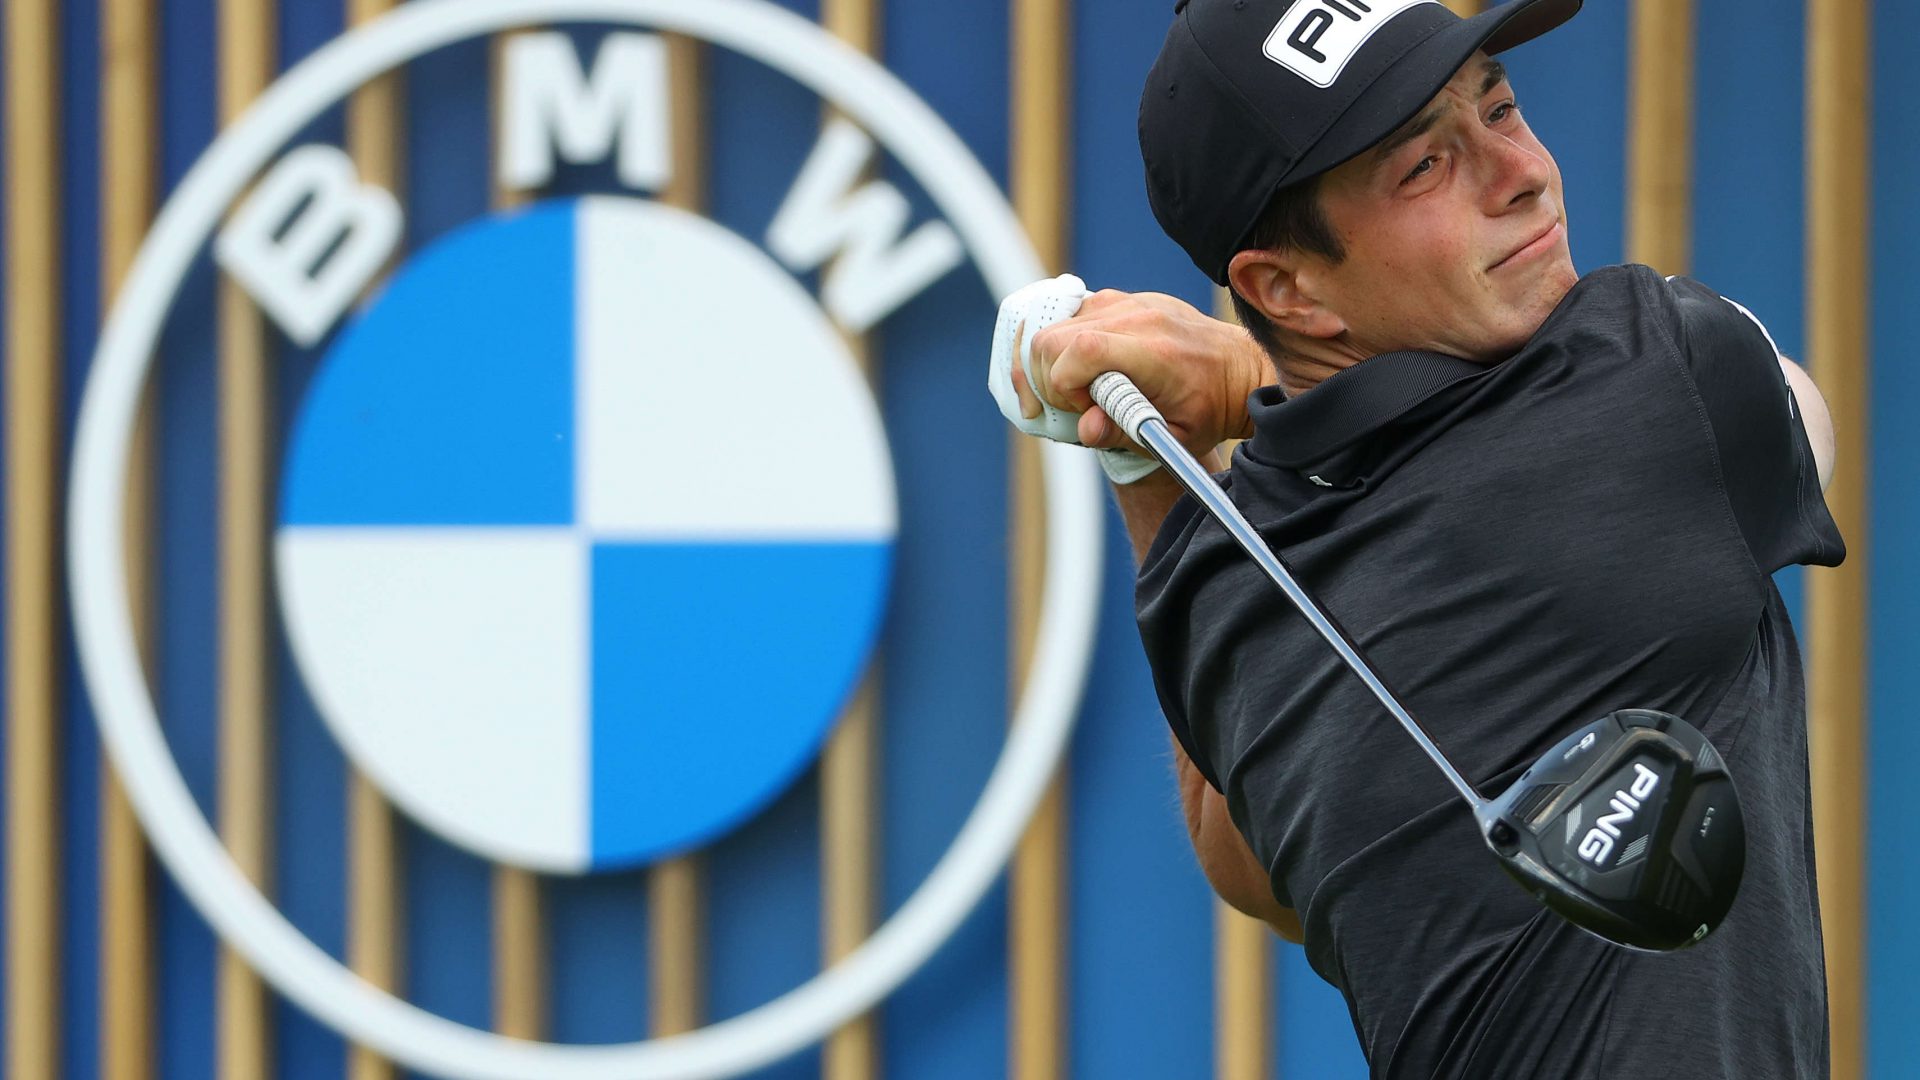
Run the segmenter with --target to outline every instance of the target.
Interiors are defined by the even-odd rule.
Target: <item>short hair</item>
[[[1278,189],[1259,217],[1243,245],[1243,249],[1292,250],[1318,255],[1338,264],[1346,258],[1346,251],[1341,239],[1326,216],[1319,200],[1321,174]],[[1230,288],[1232,302],[1238,319],[1260,346],[1277,361],[1281,351],[1275,327],[1263,312]]]

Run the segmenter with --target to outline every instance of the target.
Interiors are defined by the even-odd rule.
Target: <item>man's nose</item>
[[[1480,136],[1483,160],[1487,163],[1491,211],[1496,213],[1544,194],[1549,189],[1552,169],[1544,155],[1504,134],[1481,127]]]

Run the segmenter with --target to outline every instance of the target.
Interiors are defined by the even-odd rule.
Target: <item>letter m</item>
[[[846,120],[834,119],[826,127],[767,231],[767,247],[794,272],[806,272],[830,261],[822,279],[822,302],[837,324],[853,333],[864,332],[957,265],[962,259],[960,240],[944,221],[929,221],[902,237],[910,216],[909,202],[895,187],[877,179],[860,183],[875,149],[870,138]]]
[[[670,115],[667,49],[659,36],[628,33],[611,34],[601,46],[589,75],[582,72],[569,38],[558,32],[539,32],[510,37],[504,53],[501,119],[499,181],[509,191],[538,187],[552,178],[556,155],[575,164],[604,160],[618,148],[617,172],[622,182],[635,189],[657,190],[665,186],[671,172]]]

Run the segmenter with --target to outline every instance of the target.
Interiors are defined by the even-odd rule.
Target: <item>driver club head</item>
[[[1481,833],[1506,870],[1543,904],[1594,935],[1630,948],[1661,952],[1687,947],[1705,938],[1728,913],[1743,875],[1745,850],[1743,820],[1735,788],[1723,758],[1700,731],[1677,716],[1652,710],[1620,710],[1581,728],[1547,752],[1499,797],[1475,809]]]

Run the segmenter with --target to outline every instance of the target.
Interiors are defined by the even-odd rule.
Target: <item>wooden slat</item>
[[[265,891],[270,891],[271,802],[269,789],[271,736],[267,723],[270,691],[267,671],[264,578],[266,407],[269,385],[264,327],[246,294],[230,281],[222,281],[219,292],[220,394],[219,442],[221,447],[219,757],[217,802],[221,835],[238,866]],[[225,1080],[246,1080],[266,1075],[271,1056],[266,994],[260,979],[238,954],[222,946],[219,967],[218,1017],[219,1075]]]
[[[666,204],[697,212],[703,210],[707,202],[707,139],[704,47],[698,40],[677,34],[664,34],[668,52],[670,92],[672,99],[671,124],[672,169],[669,185],[658,197]]]
[[[101,782],[99,1051],[101,1075],[108,1080],[148,1080],[155,1055],[153,941],[149,911],[152,891],[145,839],[118,779],[103,765]],[[152,5],[144,0],[101,0],[101,181],[103,310],[110,305],[133,260],[153,215],[158,147],[156,45]],[[127,584],[136,638],[150,683],[153,676],[155,490],[155,417],[151,383],[141,398],[131,449],[126,504]]]
[[[871,933],[875,921],[877,790],[878,679],[871,672],[862,684],[825,748],[821,764],[823,962],[833,964],[859,947]],[[870,1080],[879,1074],[876,1015],[868,1013],[839,1028],[828,1038],[823,1051],[823,1080]]]
[[[504,864],[495,864],[492,877],[493,995],[494,1027],[497,1032],[525,1039],[544,1039],[548,1025],[548,947],[545,932],[545,904],[540,880],[535,873]],[[492,42],[493,123],[489,128],[498,136],[505,47],[518,31],[496,35]],[[507,209],[529,202],[527,193],[499,188],[495,167],[494,208]]]
[[[348,781],[348,963],[354,971],[373,985],[392,991],[400,988],[402,947],[398,837],[392,805],[365,775],[354,769]],[[346,140],[361,180],[380,185],[403,199],[404,98],[401,77],[397,71],[363,86],[348,100]],[[357,1045],[350,1048],[348,1071],[349,1080],[392,1080],[398,1073],[391,1062],[370,1049]],[[349,26],[358,26],[392,10],[397,0],[347,0],[346,15]]]
[[[1220,1080],[1268,1080],[1272,1075],[1272,1048],[1271,1031],[1274,1001],[1272,951],[1273,934],[1263,923],[1242,914],[1215,899],[1215,955],[1216,1077]]]
[[[657,1037],[690,1031],[702,1025],[705,1011],[705,874],[703,857],[697,852],[660,862],[648,871],[648,900],[650,1033]],[[682,35],[664,34],[668,47],[673,160],[669,187],[659,194],[662,202],[696,213],[706,204],[706,126],[704,122],[704,52],[700,42]]]
[[[876,659],[826,744],[820,764],[822,843],[822,962],[831,965],[858,948],[872,932],[876,920],[875,901],[878,879],[876,827],[880,819],[878,787],[879,663]],[[879,1075],[878,1016],[870,1011],[831,1033],[823,1048],[822,1080],[872,1080]],[[876,0],[822,0],[820,22],[830,33],[871,56],[879,48],[879,6]],[[874,352],[868,337],[848,334],[848,349],[872,380]]]
[[[1865,774],[1867,587],[1870,564],[1867,492],[1869,437],[1868,263],[1870,64],[1868,0],[1811,0],[1808,6],[1806,271],[1808,360],[1832,414],[1838,465],[1825,499],[1849,547],[1846,565],[1835,569],[1811,568],[1806,575],[1806,594],[1810,748],[1820,903],[1824,923],[1834,1080],[1861,1080],[1865,1075]]]
[[[705,876],[703,858],[697,853],[661,862],[649,871],[650,1033],[656,1037],[686,1032],[701,1025],[704,1008]]]
[[[543,1039],[547,1028],[548,950],[545,935],[544,899],[539,878],[532,872],[498,863],[493,872],[494,997],[494,1027],[498,1032],[523,1039]]]
[[[1065,772],[1046,793],[1017,851],[1010,872],[1010,1075],[1016,1080],[1045,1080],[1066,1075],[1064,934],[1066,845]],[[1045,268],[1059,270],[1067,258],[1070,126],[1068,104],[1070,97],[1067,0],[1013,0],[1011,193],[1013,205]],[[1043,578],[1045,518],[1038,443],[1013,434],[1010,559],[1011,670],[1014,700],[1025,685],[1037,632]]]
[[[61,380],[60,304],[59,89],[57,6],[47,0],[8,0],[5,10],[6,120],[6,446],[6,767],[6,1075],[21,1080],[59,1075],[60,1021],[59,749],[60,655],[57,542]]]
[[[1010,1048],[1015,1080],[1046,1080],[1066,1076],[1065,983],[1062,915],[1066,904],[1064,869],[1066,852],[1065,787],[1063,779],[1048,789],[1017,851],[1010,878],[1013,940],[1010,973],[1012,1014]],[[1025,482],[1037,486],[1037,477],[1028,472]]]
[[[880,8],[876,0],[821,0],[820,19],[822,26],[836,37],[870,56],[875,55],[880,44]]]
[[[1274,935],[1260,922],[1242,915],[1218,899],[1214,901],[1215,1072],[1217,1080],[1265,1080],[1272,1075],[1275,991],[1273,980]],[[1227,288],[1215,287],[1213,313],[1215,318],[1238,324],[1238,317]],[[1222,457],[1228,460],[1237,441],[1221,444]]]
[[[144,836],[122,787],[110,772],[102,776],[101,965],[99,1052],[101,1075],[106,1080],[144,1080],[152,1076],[155,1057],[154,951],[150,907],[153,895]]]
[[[1067,258],[1071,135],[1069,104],[1071,89],[1067,36],[1069,21],[1068,0],[1014,0],[1013,14],[1011,198],[1020,222],[1032,241],[1044,266],[1050,269],[1063,265]]]
[[[349,825],[349,868],[348,960],[352,969],[371,984],[392,991],[400,989],[400,944],[397,834],[391,805],[365,775],[355,771],[349,779],[348,805]],[[390,1080],[398,1074],[392,1063],[366,1046],[351,1046],[347,1071],[351,1080]]]
[[[1457,14],[1465,17],[1477,14],[1482,8],[1481,0],[1445,0],[1446,6]]]
[[[399,197],[402,193],[405,101],[400,73],[394,72],[366,84],[352,95],[347,106],[347,145],[361,180],[384,187]],[[378,18],[398,6],[398,0],[346,0],[348,25],[355,27]]]
[[[1647,264],[1665,274],[1688,274],[1690,260],[1694,23],[1693,0],[1634,0],[1631,11],[1630,102],[1627,192],[1626,252],[1629,261]]]
[[[266,545],[272,376],[265,323],[249,297],[232,279],[222,278],[218,292],[219,561],[218,670],[219,762],[217,800],[220,833],[238,866],[265,891],[270,891],[271,662],[268,646]],[[270,0],[220,0],[218,11],[219,110],[222,127],[230,125],[267,86],[275,69],[276,13]],[[223,947],[220,954],[217,1017],[218,1069],[221,1080],[250,1080],[270,1074],[272,1059],[268,999],[262,981],[233,950]]]

